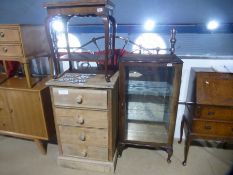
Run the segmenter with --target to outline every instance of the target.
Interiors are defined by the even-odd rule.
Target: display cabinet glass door
[[[166,143],[168,142],[170,107],[171,99],[173,90],[172,85],[174,73],[174,68],[165,66],[142,66],[125,66],[125,117],[125,140],[130,141],[147,142]]]

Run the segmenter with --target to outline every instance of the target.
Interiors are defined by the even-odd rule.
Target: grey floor
[[[203,141],[202,146],[192,146],[189,153],[188,162],[186,167],[182,166],[183,154],[183,144],[179,145],[176,140],[174,143],[174,153],[171,164],[167,164],[166,159],[167,154],[163,151],[131,148],[126,149],[123,153],[121,158],[118,159],[115,175],[167,175],[225,175],[233,165],[233,149],[227,149],[217,148],[216,142],[208,145]],[[8,137],[0,136],[0,175],[97,175],[102,173],[82,171],[61,167],[56,164],[56,158],[58,154],[57,145],[49,143],[47,155],[41,155],[33,142],[25,140]]]

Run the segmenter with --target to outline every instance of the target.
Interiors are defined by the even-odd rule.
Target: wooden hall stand
[[[233,142],[233,73],[224,73],[216,72],[210,68],[192,68],[190,74],[190,78],[189,82],[188,93],[186,102],[180,103],[186,105],[185,112],[182,119],[180,131],[180,139],[179,143],[181,143],[183,134],[183,129],[186,136],[184,152],[184,158],[183,165],[186,165],[189,148],[193,140],[198,139],[210,140],[228,142]]]
[[[32,77],[30,70],[30,61],[35,58],[38,62],[41,57],[45,57],[49,59],[50,50],[49,49],[44,26],[10,24],[6,25],[0,25],[0,58],[3,62],[5,72],[0,73],[1,80],[0,85],[0,134],[23,138],[35,141],[40,151],[44,154],[47,152],[43,141],[47,141],[51,139],[51,137],[55,135],[55,131],[53,121],[53,114],[51,108],[51,104],[49,88],[45,86],[45,81],[50,79],[47,77],[37,76]],[[6,63],[11,61],[15,61],[19,63],[19,66],[16,71],[11,75],[7,74],[8,68]]]

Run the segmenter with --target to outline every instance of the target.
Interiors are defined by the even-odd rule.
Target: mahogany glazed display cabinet
[[[167,162],[171,163],[170,159],[173,153],[173,143],[179,94],[181,79],[182,66],[183,62],[174,54],[158,55],[148,55],[130,54],[121,58],[119,65],[119,80],[120,84],[119,89],[119,97],[120,101],[119,106],[120,113],[119,120],[119,152],[118,156],[121,156],[123,149],[127,146],[138,146],[165,150],[168,154]]]

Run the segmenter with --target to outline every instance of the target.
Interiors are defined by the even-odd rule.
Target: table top
[[[109,0],[77,0],[79,1],[67,2],[59,2],[45,3],[43,6],[46,8],[54,8],[65,7],[86,6],[106,6],[106,5],[114,7],[114,4]]]

